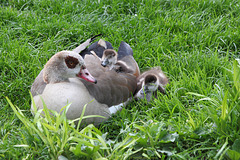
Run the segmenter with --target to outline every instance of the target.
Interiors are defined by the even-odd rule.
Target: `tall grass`
[[[81,1],[63,0],[54,1],[48,0],[36,0],[28,1],[24,0],[12,1],[2,0],[0,4],[0,73],[1,77],[0,84],[0,159],[51,159],[62,155],[70,159],[88,158],[125,159],[137,158],[158,159],[240,159],[240,138],[239,134],[240,118],[240,100],[239,63],[240,29],[239,8],[240,2],[236,0],[204,0],[182,1],[178,0],[144,1],[119,1],[85,0]],[[72,49],[91,36],[99,33],[103,34],[103,39],[110,41],[116,50],[122,40],[130,44],[134,52],[134,56],[142,71],[155,66],[160,66],[169,78],[170,83],[166,88],[168,95],[158,94],[158,98],[149,103],[143,101],[133,102],[106,122],[97,127],[92,125],[77,131],[71,122],[62,117],[60,128],[54,130],[57,124],[48,122],[40,117],[32,116],[30,109],[30,97],[29,92],[32,82],[49,58],[58,51]],[[83,140],[83,142],[66,140],[61,134]],[[29,129],[28,124],[35,127],[42,128],[40,137],[35,129]],[[47,139],[56,138],[53,144],[48,144]],[[29,122],[24,124],[23,119]],[[6,96],[11,101],[6,101]],[[61,117],[56,112],[56,117]]]

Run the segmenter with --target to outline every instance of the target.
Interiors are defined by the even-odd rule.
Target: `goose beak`
[[[95,83],[96,85],[97,81],[89,72],[86,68],[87,67],[82,67],[82,68],[78,74],[77,73],[77,77],[81,78],[89,82],[94,83]]]
[[[109,60],[107,58],[103,60],[101,64],[104,68],[105,67],[109,64]]]

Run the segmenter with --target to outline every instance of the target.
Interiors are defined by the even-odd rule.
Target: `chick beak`
[[[105,67],[109,64],[109,61],[106,57],[102,62],[101,64],[104,68]]]

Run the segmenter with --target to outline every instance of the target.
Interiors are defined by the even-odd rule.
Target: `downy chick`
[[[156,98],[157,96],[157,91],[159,91],[164,94],[166,94],[165,92],[165,88],[163,88],[167,85],[168,81],[167,77],[165,75],[162,71],[160,67],[156,67],[152,69],[147,71],[146,71],[140,75],[137,79],[137,89],[135,93],[134,98],[138,100],[140,99],[144,99],[146,96],[146,99],[148,102],[152,100],[153,96]]]
[[[117,60],[118,54],[115,50],[111,49],[106,49],[105,51],[104,49],[103,55],[101,59],[101,65],[104,67],[109,67],[110,70],[116,70],[120,67],[119,66],[115,64],[117,64]]]

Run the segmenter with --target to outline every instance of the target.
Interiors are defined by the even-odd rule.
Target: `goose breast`
[[[39,110],[43,108],[42,98],[43,99],[48,108],[55,111],[60,112],[62,108],[63,107],[68,104],[71,103],[66,115],[68,119],[74,119],[79,118],[82,112],[84,106],[87,104],[85,115],[98,115],[106,117],[104,118],[108,118],[110,117],[110,113],[107,105],[105,104],[100,103],[96,101],[94,97],[90,95],[87,89],[79,79],[75,78],[70,78],[68,82],[57,83],[51,84],[46,85],[46,86],[42,94],[34,97],[34,101]],[[84,120],[87,124],[91,123],[98,124],[104,121],[104,119],[102,118],[94,117],[96,118],[91,118]]]

